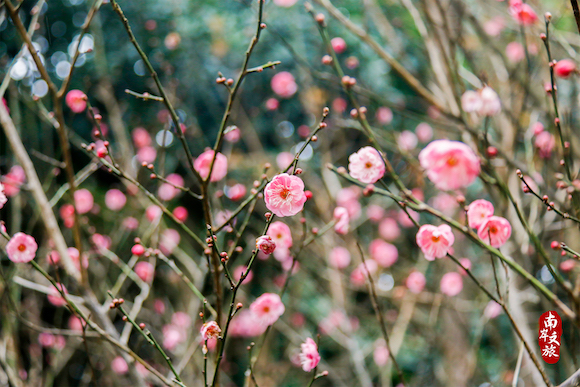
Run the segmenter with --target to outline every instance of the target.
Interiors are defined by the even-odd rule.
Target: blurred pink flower
[[[454,296],[460,293],[463,287],[463,280],[460,274],[456,272],[449,272],[444,275],[441,280],[440,285],[441,292],[446,295],[450,296]]]
[[[337,54],[341,54],[346,50],[347,46],[347,45],[343,38],[339,37],[334,37],[336,38],[331,39],[331,44],[333,49]]]
[[[478,235],[480,239],[487,243],[490,243],[491,246],[496,248],[500,247],[505,244],[511,235],[512,230],[511,225],[508,220],[502,217],[496,216],[492,216],[487,218],[485,222],[481,224],[478,230]]]
[[[513,63],[517,63],[521,61],[525,58],[525,50],[522,44],[516,41],[510,43],[506,46],[506,50],[505,50],[507,58]]]
[[[380,206],[375,204],[372,204],[367,207],[367,211],[366,212],[367,216],[371,222],[376,223],[378,222],[384,217],[385,213],[384,209]]]
[[[277,155],[276,159],[276,163],[279,169],[284,169],[288,167],[293,161],[294,160],[294,156],[292,153],[288,152],[282,152]]]
[[[472,202],[468,207],[467,213],[468,223],[470,228],[479,228],[485,221],[489,217],[493,215],[494,211],[493,204],[486,200],[482,199],[479,199]]]
[[[561,78],[567,78],[573,73],[576,71],[576,65],[574,61],[570,59],[564,59],[557,61],[557,62],[554,66],[554,71],[555,75]]]
[[[572,270],[576,265],[576,260],[572,259],[567,259],[569,260],[565,260],[560,263],[559,267],[562,272],[568,272]]]
[[[47,296],[48,301],[53,305],[58,307],[66,305],[67,303],[58,290],[53,286],[52,286]],[[66,295],[68,292],[66,288],[63,284],[58,283],[57,285],[60,290]]]
[[[128,217],[123,220],[123,227],[124,227],[129,230],[133,230],[137,229],[139,225],[139,221],[136,218],[132,217]]]
[[[493,116],[497,114],[501,111],[501,102],[497,93],[489,86],[486,86],[480,90],[479,93],[481,100],[481,106],[479,110],[478,109],[478,114],[485,116]]]
[[[459,206],[456,197],[446,193],[440,191],[431,201],[433,207],[448,216],[453,216],[458,208]]]
[[[365,284],[367,276],[367,272],[372,275],[378,270],[378,265],[376,261],[371,259],[367,259],[364,264],[360,263],[351,273],[350,278],[350,283],[356,286],[361,286]],[[362,265],[366,265],[366,267]]]
[[[93,196],[89,190],[85,189],[77,189],[74,194],[74,201],[76,210],[79,214],[83,214],[88,213],[92,209],[94,204],[94,200]]]
[[[461,100],[462,109],[468,113],[477,112],[481,108],[482,102],[478,92],[472,90],[468,90],[462,95]]]
[[[278,95],[283,98],[289,98],[293,96],[297,92],[298,88],[293,75],[288,72],[284,71],[278,73],[272,78],[271,83],[272,90]]]
[[[272,254],[275,250],[276,248],[276,244],[270,235],[262,235],[256,239],[256,248],[263,252],[264,254],[268,255]],[[271,224],[270,229],[272,226]]]
[[[470,260],[467,258],[463,258],[459,259],[459,261],[464,268],[465,266],[465,269],[464,270],[462,267],[458,267],[457,270],[461,275],[467,275],[466,269],[469,270],[471,270],[472,265]]]
[[[171,200],[181,192],[177,187],[184,187],[184,181],[183,177],[176,173],[172,173],[165,178],[170,183],[165,183],[161,184],[158,190],[158,196],[160,200],[167,201]]]
[[[237,266],[234,270],[232,274],[234,280],[238,283],[241,278],[242,274],[246,272],[247,268],[245,265],[240,265],[242,266]],[[252,281],[253,277],[253,272],[250,270],[243,283],[244,284],[246,284]]]
[[[490,36],[494,36],[492,37],[499,36],[499,35],[505,26],[505,22],[503,17],[501,16],[497,16],[487,21],[483,24],[484,31]]]
[[[480,160],[469,146],[459,141],[437,140],[432,142],[419,153],[419,160],[421,165],[427,172],[428,178],[434,183],[436,187],[442,190],[452,190],[466,187],[475,181],[480,172]]]
[[[139,261],[135,266],[134,270],[138,277],[143,281],[147,283],[150,283],[153,279],[155,270],[152,264],[146,261]]]
[[[496,318],[498,316],[503,312],[503,309],[501,305],[496,302],[492,300],[490,300],[486,306],[484,310],[484,316],[490,319]]]
[[[353,185],[342,189],[337,193],[336,200],[338,206],[346,208],[348,212],[350,219],[356,219],[360,216],[361,212],[361,205],[359,201],[359,198],[361,194],[361,189],[357,186]]]
[[[401,210],[398,211],[398,222],[400,223],[402,227],[409,228],[414,226],[414,224],[409,217],[410,216],[414,221],[418,222],[420,218],[420,214],[414,211],[415,210],[407,209],[407,213],[401,209]]]
[[[4,186],[1,182],[0,184],[0,210],[6,204],[7,200],[7,198],[4,192]]]
[[[385,170],[385,165],[378,151],[372,147],[369,146],[361,148],[358,152],[349,155],[349,163],[348,167],[350,176],[364,183],[374,183],[383,177]]]
[[[418,271],[412,271],[407,278],[405,283],[410,292],[417,294],[421,292],[425,287],[426,281],[424,274]]]
[[[121,210],[125,206],[127,199],[124,193],[117,189],[111,189],[106,192],[105,197],[105,205],[111,210],[116,212]]]
[[[243,199],[247,192],[246,187],[242,184],[238,183],[228,189],[227,188],[226,195],[227,197],[234,202]]]
[[[139,162],[153,163],[155,161],[157,153],[156,149],[150,146],[145,146],[141,148],[140,148],[137,153],[137,158]]]
[[[421,122],[423,123],[418,124],[415,130],[416,135],[419,141],[423,142],[427,142],[431,140],[433,136],[433,130],[431,126],[427,123],[425,122]]]
[[[245,310],[239,311],[230,323],[229,334],[234,337],[253,337],[258,336],[265,332],[267,325],[258,320],[255,314],[250,310]]]
[[[188,219],[188,212],[186,208],[182,206],[179,206],[175,208],[172,213],[176,217],[178,221],[183,222]]]
[[[181,328],[172,324],[169,324],[162,327],[163,339],[163,347],[169,350],[172,350],[176,348],[178,344],[182,343],[186,339],[186,335],[185,331]]]
[[[377,339],[375,343],[375,348],[373,352],[373,359],[376,365],[380,367],[385,366],[387,363],[389,359],[389,352],[384,341],[384,339]]]
[[[172,315],[171,323],[176,326],[185,329],[191,328],[190,327],[192,323],[191,318],[187,313],[180,311],[176,312]]]
[[[334,228],[335,232],[338,234],[344,235],[348,233],[349,229],[349,214],[347,209],[343,207],[336,207],[334,210],[333,217],[336,221]]]
[[[298,1],[296,0],[276,0],[272,1],[278,6],[287,8],[292,6]]]
[[[230,142],[230,143],[234,143],[238,142],[241,137],[241,130],[236,126],[232,126],[225,129],[227,130],[224,133],[224,140]]]
[[[284,304],[282,302],[279,295],[272,293],[264,293],[259,297],[250,305],[250,309],[259,321],[266,325],[271,325],[275,323],[284,312],[285,310]]]
[[[174,229],[165,229],[161,235],[159,246],[160,250],[166,255],[170,255],[173,251],[180,243],[181,237],[178,231]]]
[[[68,321],[68,325],[69,329],[74,331],[81,332],[83,329],[83,323],[81,319],[73,315],[71,315]]]
[[[304,189],[304,183],[299,177],[283,173],[273,177],[271,181],[266,186],[264,190],[264,196],[266,207],[276,215],[280,217],[291,216],[295,215],[302,210],[307,199]]]
[[[80,255],[78,249],[74,247],[70,247],[66,249],[69,255],[69,256],[78,270],[80,271]],[[88,256],[85,254],[83,254],[83,260],[82,258],[84,268],[88,268],[89,263],[88,260]]]
[[[267,231],[266,235],[270,236],[276,245],[276,249],[282,248],[283,249],[288,249],[292,246],[293,242],[291,232],[289,227],[284,223],[280,221],[276,221],[271,224]]]
[[[393,245],[380,239],[376,239],[371,242],[369,246],[369,250],[371,258],[377,262],[381,267],[390,267],[397,261],[398,257],[398,252],[397,248]]]
[[[26,181],[26,176],[23,168],[19,165],[13,165],[10,170],[3,178],[4,192],[7,197],[12,197],[18,194],[20,190],[21,185]]]
[[[84,92],[74,89],[68,92],[65,98],[65,102],[68,107],[75,113],[79,113],[83,112],[86,108],[87,104],[87,97]]]
[[[6,250],[8,257],[12,262],[19,263],[24,263],[32,261],[35,258],[38,247],[34,237],[21,232],[17,232],[19,233],[14,234],[10,240],[6,245]]]
[[[140,149],[141,148],[148,146],[150,146],[152,141],[151,137],[149,133],[145,128],[141,127],[136,127],[132,132],[132,138],[136,148]]]
[[[350,264],[351,258],[350,252],[346,248],[342,247],[335,247],[329,252],[328,258],[329,264],[333,267],[340,269],[346,268]]]
[[[388,241],[392,241],[396,239],[400,236],[401,232],[399,227],[395,219],[388,217],[383,219],[380,223],[378,228],[379,234],[382,238]]]
[[[122,375],[127,373],[129,369],[127,364],[125,360],[121,356],[117,356],[112,360],[111,364],[111,368],[113,372],[119,375]]]
[[[199,156],[194,160],[194,168],[200,175],[203,179],[207,179],[212,161],[214,156],[214,150],[208,149]],[[226,176],[228,167],[228,161],[226,156],[218,152],[214,164],[210,181],[213,182],[217,182],[221,180]]]
[[[418,141],[416,134],[408,130],[403,130],[400,134],[397,140],[398,147],[402,150],[406,151],[410,151],[416,148]]]
[[[387,107],[380,107],[379,109],[378,107],[376,114],[376,118],[379,123],[383,125],[387,125],[391,122],[393,118],[393,114],[391,109]]]
[[[449,249],[454,244],[454,236],[451,229],[448,225],[444,224],[437,227],[432,225],[425,225],[421,226],[416,236],[416,240],[418,245],[424,254],[426,259],[430,261],[434,260],[436,258],[441,258],[445,257]]]
[[[211,338],[218,338],[222,331],[217,322],[215,321],[210,321],[205,323],[204,323],[200,329],[200,333],[203,340],[207,340]]]
[[[307,338],[305,342],[301,344],[300,363],[301,361],[302,368],[305,372],[309,372],[316,368],[321,358],[318,352],[317,346],[313,339]]]
[[[55,346],[54,345],[56,340],[54,335],[50,333],[44,332],[43,332],[39,334],[38,339],[38,343],[43,347],[47,347],[47,348]]]
[[[530,5],[522,2],[522,0],[510,0],[508,10],[510,14],[519,24],[524,25],[531,25],[535,23],[538,19],[537,15]]]
[[[554,136],[550,132],[546,131],[542,131],[536,136],[534,144],[538,151],[541,158],[545,159],[549,159],[555,146],[556,142]]]

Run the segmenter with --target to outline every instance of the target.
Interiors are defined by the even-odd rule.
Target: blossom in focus
[[[301,344],[300,363],[301,361],[302,368],[305,372],[309,372],[313,370],[318,364],[321,358],[318,352],[317,346],[312,338],[307,338],[305,342]]]
[[[502,217],[496,216],[491,216],[479,227],[478,231],[478,235],[480,239],[487,243],[496,248],[500,247],[505,244],[511,235],[512,230],[511,225],[508,220]]]
[[[10,240],[6,245],[6,250],[8,257],[12,262],[19,263],[24,263],[32,261],[35,257],[38,246],[34,238],[34,237],[21,232],[17,232],[19,233],[14,234]]]
[[[256,241],[256,248],[262,251],[264,254],[269,255],[273,253],[276,248],[276,244],[271,237],[272,236],[267,235],[263,235],[259,237],[258,237]]]
[[[479,228],[485,221],[489,217],[493,215],[494,211],[493,204],[486,200],[482,199],[479,199],[472,202],[468,207],[467,213],[468,223],[470,228]]]
[[[288,249],[293,246],[293,241],[291,232],[289,227],[284,223],[280,221],[276,221],[271,224],[267,231],[266,235],[271,237],[275,244],[277,248]]]
[[[283,98],[289,98],[293,96],[297,92],[298,88],[293,75],[288,72],[285,71],[277,73],[272,79],[271,82],[271,86],[274,93]]]
[[[214,157],[214,150],[208,149],[199,156],[194,160],[194,168],[204,180],[208,177],[211,164]],[[218,152],[214,163],[212,172],[210,180],[212,182],[217,182],[221,180],[226,176],[228,167],[228,161],[226,156]]]
[[[348,167],[350,176],[364,183],[374,183],[383,177],[385,170],[385,165],[379,153],[375,148],[367,146],[362,148],[357,152],[350,155],[349,158],[349,163]]]
[[[348,233],[349,229],[349,215],[348,210],[343,207],[336,207],[334,211],[333,216],[336,221],[334,228],[335,232],[338,234],[344,235]]]
[[[266,186],[264,190],[264,196],[266,207],[276,215],[280,217],[295,215],[302,210],[307,199],[304,189],[304,183],[299,177],[283,173],[273,177],[271,181]]]
[[[83,112],[86,108],[87,104],[87,97],[85,93],[79,90],[73,89],[68,92],[65,98],[65,102],[68,107],[75,113],[79,113]]]
[[[217,322],[215,321],[210,321],[203,324],[200,330],[201,335],[204,341],[209,339],[212,338],[218,338],[222,331]]]
[[[284,312],[285,310],[284,304],[283,304],[279,295],[272,293],[264,293],[259,297],[250,305],[250,309],[253,313],[257,320],[261,321],[264,325],[271,325],[275,323]]]
[[[430,261],[434,260],[436,258],[441,258],[445,256],[454,242],[454,236],[450,227],[450,226],[444,224],[437,227],[433,225],[425,225],[421,226],[416,236],[416,240],[418,245],[424,254],[426,259]]]
[[[440,288],[442,293],[449,296],[454,296],[460,293],[463,287],[463,281],[462,277],[459,273],[455,272],[451,272],[445,274],[442,278],[440,284]]]
[[[421,165],[427,172],[428,178],[434,183],[436,187],[442,190],[452,190],[466,187],[475,181],[480,172],[480,160],[471,148],[467,145],[459,141],[441,140],[436,140],[427,145],[420,153],[418,157]]]

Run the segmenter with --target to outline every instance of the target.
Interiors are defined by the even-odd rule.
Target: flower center
[[[498,230],[496,226],[492,226],[489,228],[489,232],[492,234],[494,234],[498,232]]]
[[[435,243],[439,242],[440,238],[440,236],[438,235],[433,235],[431,238],[432,242],[436,242]]]
[[[269,313],[270,312],[270,308],[267,306],[266,305],[263,309],[264,314],[265,313]]]
[[[373,166],[371,162],[370,161],[365,163],[365,168],[369,169],[373,167],[371,166]]]
[[[26,250],[26,246],[24,244],[20,244],[18,247],[18,249],[20,252],[24,252]]]
[[[286,200],[290,193],[291,192],[287,189],[283,189],[280,193],[280,197],[284,200]]]
[[[451,157],[447,160],[447,164],[450,166],[454,166],[458,164],[458,160],[454,157],[453,156]]]

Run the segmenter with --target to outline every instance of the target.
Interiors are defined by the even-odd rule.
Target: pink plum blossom
[[[67,304],[67,302],[62,296],[59,291],[58,289],[53,286],[52,286],[47,296],[48,301],[53,305],[58,307],[63,306]],[[57,285],[58,287],[65,295],[68,294],[68,290],[66,288],[63,284],[58,283]]]
[[[241,130],[236,126],[232,126],[225,129],[227,130],[224,133],[224,140],[230,142],[230,143],[234,143],[238,142],[241,137]]]
[[[453,216],[459,206],[455,197],[446,193],[441,192],[435,196],[431,201],[434,208],[438,210],[444,214],[449,216]]]
[[[134,268],[135,272],[140,279],[147,283],[150,283],[153,279],[155,270],[152,264],[146,261],[141,261],[136,264]]]
[[[234,280],[238,282],[241,278],[243,274],[247,271],[247,267],[244,265],[235,268],[232,274]],[[243,283],[246,284],[252,281],[253,277],[253,272],[250,270],[245,278]]]
[[[366,280],[368,274],[373,275],[378,269],[378,265],[376,261],[371,259],[367,259],[364,263],[360,263],[351,273],[350,277],[350,281],[353,285],[357,286],[361,286],[365,284]]]
[[[423,142],[427,142],[431,140],[433,136],[433,129],[428,123],[424,122],[420,123],[415,129],[415,133],[419,141]]]
[[[286,169],[293,161],[295,156],[292,153],[288,152],[282,152],[277,155],[276,160],[276,165],[277,165],[279,169]]]
[[[87,104],[87,97],[84,92],[74,89],[68,92],[65,98],[65,102],[68,107],[75,113],[79,113],[83,112],[86,108]]]
[[[536,136],[534,144],[538,151],[540,157],[544,159],[550,159],[551,155],[556,143],[555,138],[550,132],[546,131],[542,131]]]
[[[177,326],[172,324],[169,324],[162,327],[163,339],[163,347],[169,350],[173,350],[181,343],[186,340],[186,334],[183,328]]]
[[[482,104],[481,99],[477,91],[469,90],[462,95],[461,100],[462,109],[468,113],[477,112],[480,108]]]
[[[535,23],[538,19],[537,15],[530,5],[525,3],[521,0],[510,0],[508,9],[510,14],[519,24],[524,25],[531,25]]]
[[[272,254],[275,250],[276,248],[276,244],[270,235],[263,235],[259,237],[258,237],[256,241],[256,248],[260,250],[265,254],[268,255]]]
[[[188,216],[188,212],[186,208],[182,206],[178,206],[172,212],[176,219],[181,222],[185,222],[187,220]]]
[[[4,192],[4,186],[1,182],[0,184],[0,210],[5,205],[7,201],[7,197]]]
[[[194,164],[194,168],[204,180],[208,177],[211,164],[214,157],[214,150],[208,149],[195,159]],[[226,156],[218,152],[213,166],[212,174],[210,180],[212,182],[217,182],[221,180],[226,176],[228,167],[228,161]]]
[[[13,165],[9,171],[3,178],[4,192],[7,197],[11,197],[16,196],[19,192],[22,185],[26,180],[26,176],[23,168],[19,165]]]
[[[166,179],[169,183],[162,183],[158,189],[158,196],[160,200],[167,201],[174,199],[181,191],[177,187],[184,187],[184,181],[183,177],[175,173],[167,175]]]
[[[111,210],[116,212],[121,210],[125,206],[127,199],[124,193],[117,189],[111,189],[106,192],[105,197],[105,205]]]
[[[366,212],[367,216],[371,222],[376,223],[378,222],[384,217],[385,213],[384,209],[380,206],[375,204],[372,204],[367,207],[367,211]]]
[[[408,276],[405,283],[410,292],[417,294],[421,293],[425,286],[426,280],[424,274],[418,271],[413,271]]]
[[[300,363],[301,361],[302,368],[305,372],[309,372],[316,368],[321,358],[318,352],[317,346],[312,338],[307,338],[305,342],[301,344]]]
[[[236,315],[232,320],[230,324],[230,328],[228,332],[231,336],[236,337],[253,337],[261,335],[267,329],[267,325],[260,321],[252,311],[247,309],[239,312]]]
[[[205,323],[204,323],[200,329],[200,333],[203,340],[207,340],[211,338],[218,338],[222,331],[217,322],[215,321],[210,321]]]
[[[567,78],[576,71],[576,65],[574,61],[570,59],[562,59],[557,62],[554,66],[554,74],[561,78]]]
[[[500,247],[505,244],[511,235],[512,230],[511,225],[508,220],[502,217],[496,216],[492,216],[487,218],[484,223],[479,226],[478,231],[478,235],[480,239],[487,243],[496,248]]]
[[[486,200],[482,199],[479,199],[472,202],[468,207],[467,213],[468,223],[470,228],[478,228],[485,222],[487,218],[493,215],[494,211],[493,204]]]
[[[372,259],[378,263],[382,267],[390,267],[397,261],[398,257],[398,252],[397,248],[393,245],[380,239],[375,239],[370,243],[369,247],[369,251]]]
[[[463,287],[463,281],[462,277],[459,273],[455,272],[449,272],[444,275],[441,280],[440,285],[441,292],[444,294],[452,297],[460,293]]]
[[[350,155],[349,158],[349,163],[348,167],[350,176],[364,183],[374,183],[383,177],[385,170],[385,165],[379,153],[375,148],[367,146],[362,148],[357,152]]]
[[[171,323],[176,326],[184,329],[188,329],[191,325],[192,321],[191,322],[191,318],[187,313],[180,311],[176,312],[172,315]]]
[[[160,250],[166,255],[171,254],[175,248],[180,244],[181,237],[178,231],[174,229],[165,229],[161,235],[159,246]]]
[[[494,36],[492,37],[498,36],[505,27],[505,21],[503,17],[501,16],[497,16],[492,19],[487,21],[483,24],[484,31],[490,36]]]
[[[400,149],[406,151],[410,151],[416,148],[418,141],[416,134],[408,130],[403,130],[405,131],[402,131],[397,140],[397,144]]]
[[[432,142],[419,153],[419,160],[421,165],[427,172],[428,178],[434,183],[436,187],[442,190],[452,190],[466,187],[475,181],[480,172],[480,160],[469,146],[459,141],[437,140]]]
[[[155,161],[157,153],[156,149],[150,146],[144,146],[137,151],[137,155],[136,155],[139,162],[151,163]]]
[[[38,342],[42,347],[49,348],[54,346],[55,345],[56,339],[54,335],[50,333],[44,332],[43,332],[39,334],[38,338]]]
[[[276,248],[288,249],[292,247],[293,241],[291,232],[289,227],[284,223],[280,221],[276,221],[271,224],[267,231],[266,235],[271,237],[274,242],[275,242]]]
[[[272,293],[264,293],[259,297],[250,305],[250,309],[259,321],[260,321],[266,325],[271,325],[275,323],[284,312],[285,310],[284,304],[282,302],[279,295]]]
[[[231,187],[226,191],[226,196],[231,200],[235,202],[241,200],[245,196],[247,191],[245,186],[242,184],[238,183]]]
[[[334,37],[336,38],[331,39],[331,44],[333,49],[337,54],[341,54],[345,51],[347,47],[346,43],[343,38],[339,37]]]
[[[8,257],[12,262],[19,263],[24,263],[32,261],[35,257],[38,246],[34,238],[34,237],[21,232],[17,232],[19,233],[14,234],[10,240],[6,245],[6,250]]]
[[[387,125],[391,122],[393,118],[393,114],[391,109],[387,107],[381,107],[377,110],[376,114],[376,118],[379,123],[383,125]]]
[[[525,50],[523,46],[520,42],[515,41],[510,43],[506,46],[506,50],[505,50],[507,58],[513,63],[517,63],[525,59]]]
[[[307,199],[304,189],[304,183],[299,177],[283,173],[273,177],[271,181],[266,186],[264,190],[264,196],[266,207],[276,215],[280,217],[291,216],[295,215],[302,210]]]
[[[492,300],[490,300],[486,306],[484,310],[484,316],[490,319],[496,318],[498,316],[503,312],[503,309],[501,305],[496,302]]]
[[[132,138],[136,148],[140,149],[141,148],[148,146],[150,146],[152,141],[151,137],[149,133],[146,129],[141,127],[136,127],[132,132]]]
[[[129,368],[125,360],[121,356],[117,356],[112,360],[111,364],[111,368],[113,372],[119,375],[122,375],[127,373],[129,369]]]
[[[361,205],[359,199],[361,195],[361,191],[360,187],[354,185],[349,187],[344,188],[339,191],[336,197],[337,206],[346,208],[348,212],[350,219],[356,219],[360,216],[361,212]]]
[[[479,91],[481,102],[481,106],[477,113],[483,116],[493,116],[498,114],[501,110],[501,102],[496,92],[489,86],[486,86]]]
[[[430,261],[434,260],[436,258],[444,258],[454,242],[454,236],[449,225],[444,224],[437,227],[433,225],[425,225],[421,226],[416,236],[416,240],[418,245],[424,254],[426,259]]]
[[[334,247],[330,252],[328,256],[328,260],[330,265],[335,268],[340,269],[346,268],[350,264],[351,258],[350,252],[346,248],[342,247]]]
[[[272,2],[278,6],[286,8],[288,8],[294,5],[297,1],[298,0],[275,0]]]
[[[382,367],[386,365],[389,359],[389,351],[387,347],[386,346],[384,339],[377,339],[375,343],[375,348],[373,352],[373,359],[376,365],[380,367]]]
[[[334,211],[333,216],[336,221],[334,228],[335,232],[338,234],[344,235],[348,233],[349,229],[349,214],[347,209],[343,207],[336,207]]]
[[[271,82],[271,86],[274,93],[283,98],[289,98],[293,96],[297,92],[298,88],[293,75],[288,72],[285,71],[277,73],[272,79]]]
[[[400,236],[401,232],[399,227],[395,219],[388,217],[381,221],[378,228],[380,236],[384,239],[390,241],[396,240]]]
[[[90,212],[94,205],[94,200],[93,196],[89,190],[85,189],[77,189],[74,194],[74,201],[76,210],[80,214],[84,214]]]

